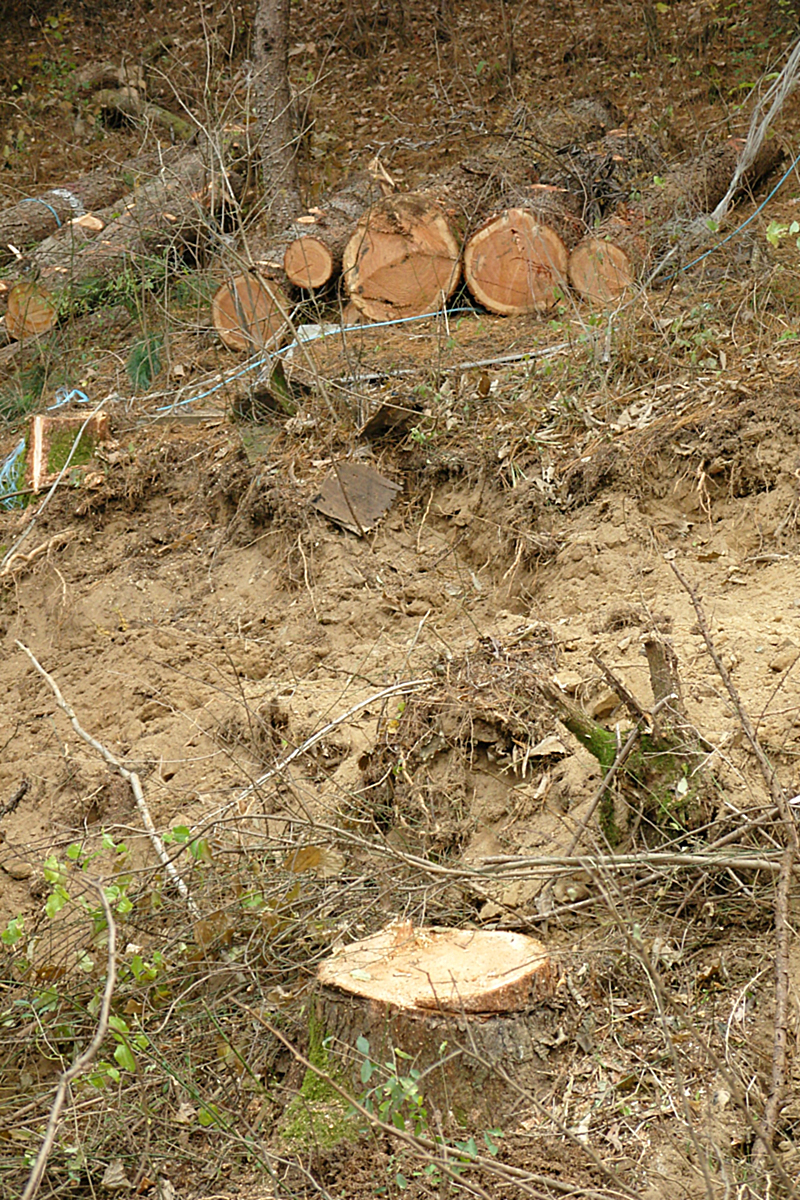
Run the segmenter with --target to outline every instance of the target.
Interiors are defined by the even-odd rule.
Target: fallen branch
[[[53,677],[44,669],[27,646],[17,639],[16,644],[28,657],[34,667],[51,689],[58,705],[67,716],[77,734],[129,783],[143,823],[154,849],[168,876],[186,902],[193,917],[200,917],[200,912],[190,895],[188,888],[169,856],[162,840],[154,826],[144,795],[138,774],[124,766],[105,746],[82,728],[72,708],[65,699]]]
[[[1,818],[14,812],[23,798],[30,788],[30,781],[24,778],[9,801],[0,807],[0,818]]]
[[[87,877],[86,882],[97,891],[103,908],[108,932],[107,955],[107,974],[95,1032],[90,1043],[62,1074],[56,1091],[43,1141],[20,1200],[32,1200],[38,1192],[47,1161],[54,1145],[60,1118],[71,1084],[90,1066],[99,1051],[107,1032],[112,998],[116,981],[116,926],[103,884]]]

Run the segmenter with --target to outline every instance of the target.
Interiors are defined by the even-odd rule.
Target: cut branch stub
[[[515,205],[489,217],[468,239],[464,253],[464,275],[471,294],[490,311],[504,315],[515,315],[548,310],[563,296],[566,285],[569,248],[576,244],[586,229],[578,213],[579,202],[565,190],[541,185],[535,188]]]
[[[253,273],[245,273],[222,285],[212,299],[212,317],[215,328],[226,347],[235,350],[257,351],[276,343],[285,331],[288,322],[289,300],[278,286]]]
[[[343,278],[353,302],[369,319],[378,321],[414,316],[439,310],[456,289],[460,278],[460,240],[456,222],[441,205],[423,194],[410,193],[385,198],[362,215],[343,253]]]

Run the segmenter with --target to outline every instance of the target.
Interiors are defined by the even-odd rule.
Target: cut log
[[[0,211],[0,263],[11,261],[15,256],[9,245],[13,245],[19,250],[39,242],[61,226],[89,211],[110,205],[141,181],[159,172],[162,167],[171,168],[185,151],[170,147],[158,152],[149,153],[132,159],[120,165],[101,168],[73,181],[41,193]]]
[[[591,301],[604,303],[616,299],[646,270],[652,267],[669,242],[678,240],[695,217],[713,209],[726,193],[734,173],[743,143],[739,138],[730,140],[681,166],[645,190],[639,203],[626,206],[579,244],[570,254],[569,271],[570,281],[581,296]],[[764,143],[756,159],[741,181],[741,189],[751,186],[775,167],[781,158],[781,149],[773,140]]]
[[[383,194],[374,179],[367,175],[359,175],[349,180],[339,188],[322,199],[319,205],[297,220],[285,234],[283,240],[285,247],[282,259],[282,265],[290,282],[301,289],[318,291],[341,272],[343,252],[357,222],[367,208],[379,201]]]
[[[476,1112],[501,1116],[519,1101],[519,1087],[540,1089],[549,1075],[545,1059],[558,1023],[548,1001],[554,996],[559,973],[542,943],[518,933],[412,927],[411,922],[395,922],[382,932],[339,951],[319,967],[315,1025],[328,1039],[332,1052],[341,1057],[359,1095],[364,1091],[359,1070],[365,1059],[363,1037],[369,1044],[368,1057],[373,1064],[392,1063],[397,1050],[408,1056],[397,1072],[405,1077],[413,1067],[425,1074],[420,1086],[424,1099],[460,1116]]]
[[[603,222],[574,248],[569,258],[569,278],[572,285],[583,298],[593,303],[603,304],[612,302],[632,287],[642,272],[648,255],[648,243],[642,231],[641,214],[622,207],[617,213]]]
[[[52,298],[35,283],[27,282],[16,285],[10,292],[5,319],[6,330],[13,339],[20,341],[26,338],[38,336],[52,328],[57,318],[57,308]]]
[[[439,310],[456,289],[460,279],[461,232],[457,217],[425,193],[408,193],[387,197],[371,207],[361,218],[343,252],[343,277],[348,293],[356,307],[370,319],[377,321],[408,317]]]
[[[76,302],[90,308],[116,277],[145,260],[160,257],[170,248],[192,246],[195,253],[204,240],[211,225],[208,214],[240,184],[234,177],[212,179],[201,154],[189,152],[174,160],[155,177],[144,183],[124,203],[122,214],[105,212],[100,215],[114,217],[101,232],[87,239],[88,231],[78,226],[69,226],[55,234],[32,254],[29,265],[38,275],[35,293],[30,292],[29,283],[18,283],[9,293],[8,304],[11,309],[17,288],[24,288],[19,308],[31,312],[33,293],[37,299],[37,313],[43,314],[46,300],[50,303],[51,325]]]
[[[464,252],[464,277],[472,296],[491,311],[503,315],[517,315],[548,310],[563,296],[567,285],[568,254],[586,231],[579,213],[580,200],[565,190],[539,185],[511,206],[491,216],[468,238]]]
[[[276,283],[268,281],[254,273],[245,273],[222,285],[212,299],[212,317],[214,325],[224,345],[230,349],[254,353],[278,342],[287,327],[290,302]]]

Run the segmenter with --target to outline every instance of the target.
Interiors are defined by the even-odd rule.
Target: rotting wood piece
[[[37,274],[37,294],[52,301],[52,324],[76,303],[83,307],[92,307],[115,278],[150,259],[158,259],[170,248],[186,249],[191,246],[195,254],[213,226],[212,213],[222,204],[231,201],[241,182],[236,176],[211,175],[201,154],[193,150],[170,161],[158,175],[143,183],[120,205],[122,212],[84,245],[79,243],[86,231],[79,228],[61,231],[31,257]],[[17,287],[28,285],[18,283],[9,295],[9,307]]]
[[[212,299],[212,317],[215,328],[225,346],[233,350],[255,352],[276,344],[287,328],[290,306],[289,300],[277,283],[267,280],[255,273],[244,273],[220,286]]]
[[[8,262],[16,257],[9,244],[20,250],[38,242],[83,213],[112,204],[135,186],[158,173],[161,168],[173,168],[177,159],[186,152],[181,148],[166,147],[162,150],[135,157],[118,166],[107,166],[28,198],[0,211],[0,263]]]
[[[517,315],[548,310],[563,296],[567,286],[568,254],[586,231],[579,212],[580,199],[562,189],[537,184],[510,206],[488,218],[468,238],[464,252],[464,278],[474,298],[491,311],[503,315]]]
[[[314,1025],[331,1039],[330,1047],[356,1078],[364,1057],[356,1044],[366,1036],[371,1062],[387,1063],[398,1049],[409,1056],[408,1064],[424,1072],[423,1096],[449,1111],[504,1113],[519,1099],[516,1087],[540,1088],[548,1077],[547,1055],[557,1041],[555,1013],[549,1003],[555,995],[559,972],[544,946],[534,939],[516,933],[413,927],[410,922],[395,922],[382,932],[339,951],[319,966]]]
[[[652,266],[670,242],[675,243],[685,234],[693,218],[714,208],[725,194],[735,171],[743,143],[740,139],[731,139],[670,172],[647,189],[638,203],[624,206],[577,245],[570,255],[569,268],[570,282],[584,299],[602,303],[615,300]],[[755,160],[741,180],[740,189],[751,186],[775,167],[781,158],[781,149],[773,139],[765,142]]]

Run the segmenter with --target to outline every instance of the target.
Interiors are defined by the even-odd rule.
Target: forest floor
[[[2,555],[36,522],[0,577],[0,803],[30,786],[3,824],[0,848],[0,1194],[17,1197],[42,1141],[55,1083],[95,1029],[106,968],[91,878],[112,882],[119,945],[112,1027],[90,1070],[72,1086],[40,1194],[91,1197],[116,1189],[161,1199],[430,1196],[477,1187],[482,1195],[695,1197],[793,1195],[800,1191],[800,945],[793,932],[800,892],[789,889],[786,1093],[766,1158],[756,1137],[775,1080],[777,864],[787,831],[773,818],[774,792],[746,735],[747,715],[785,797],[795,797],[800,736],[800,435],[798,185],[795,172],[739,235],[720,245],[767,193],[742,201],[703,262],[602,312],[568,298],[545,318],[495,318],[460,297],[453,312],[395,328],[365,328],[310,345],[316,378],[288,419],[250,391],[253,363],[222,348],[211,324],[209,297],[223,273],[225,250],[103,310],[71,319],[29,355],[0,364],[0,460],[15,448],[30,414],[54,403],[57,388],[78,388],[109,413],[113,437],[95,473],[23,508],[0,509]],[[433,4],[301,3],[292,6],[291,76],[314,104],[302,169],[309,204],[347,171],[375,157],[410,187],[501,134],[519,142],[524,116],[587,95],[606,94],[671,163],[748,126],[755,85],[779,67],[797,31],[792,4],[541,3],[466,0],[437,32]],[[444,1113],[430,1103],[414,1129],[434,1150],[362,1124],[293,1052],[331,1067],[312,1020],[315,968],[333,949],[399,919],[442,926],[516,930],[543,939],[558,961],[562,982],[540,1080],[500,1112]],[[76,69],[125,51],[147,71],[149,97],[214,129],[241,117],[247,97],[247,12],[235,4],[187,5],[177,16],[141,1],[88,3],[0,6],[0,204],[10,204],[154,142],[157,130],[106,126],[74,83]],[[704,751],[668,792],[617,779],[613,812],[587,820],[580,863],[503,872],[486,859],[569,855],[603,777],[599,764],[567,731],[536,685],[543,673],[622,738],[633,723],[597,658],[649,709],[653,703],[643,642],[656,631],[675,647],[686,718]],[[387,514],[360,537],[313,507],[332,463],[371,464],[400,488]],[[193,913],[157,863],[128,783],[76,733],[19,643],[52,675],[82,726],[140,778],[146,803],[197,908]],[[159,372],[136,390],[129,368],[138,346],[158,338]],[[387,402],[408,411],[401,426],[364,436],[364,418]],[[777,123],[791,161],[798,100],[790,98]],[[727,690],[709,642],[740,697]],[[741,868],[721,846],[758,862]],[[654,856],[700,854],[693,865]]]

